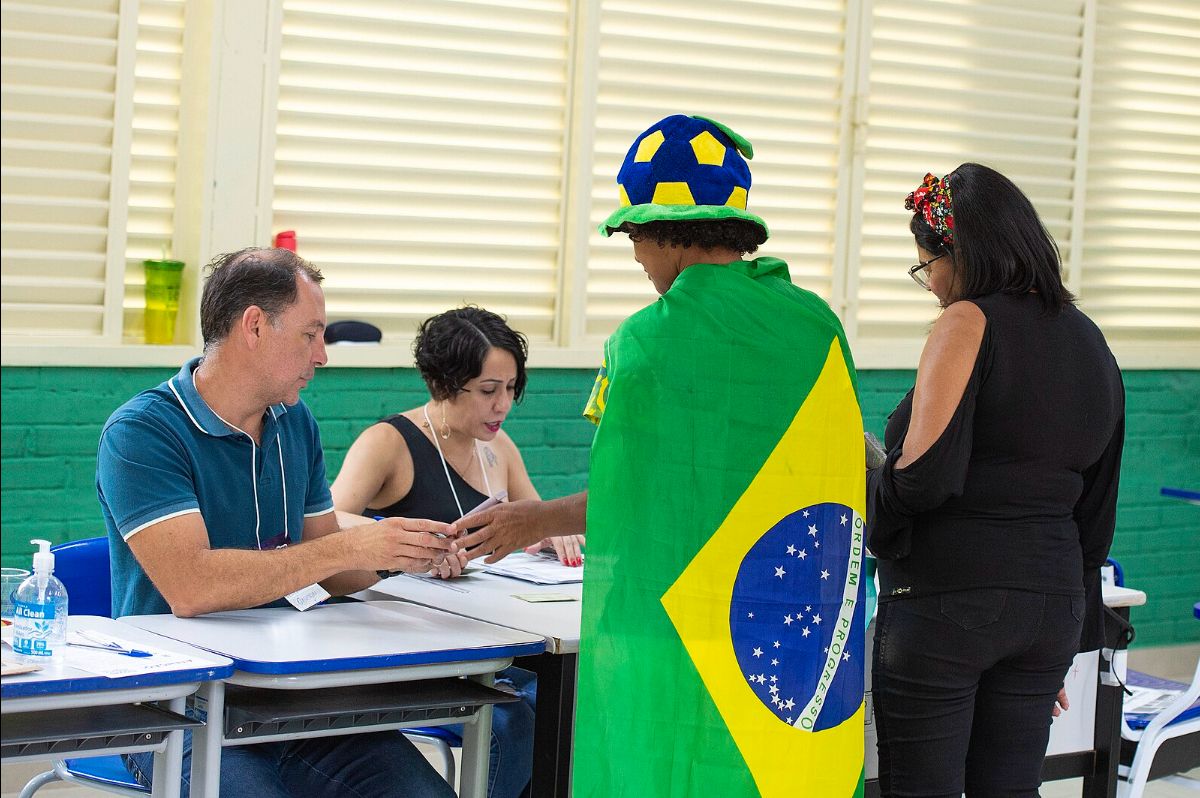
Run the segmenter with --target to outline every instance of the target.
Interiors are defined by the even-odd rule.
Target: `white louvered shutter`
[[[1182,343],[1191,344],[1193,355],[1200,340],[1200,4],[1192,0],[1099,0],[1097,14],[1097,60],[1090,121],[1083,269],[1080,290],[1081,307],[1101,326],[1111,343],[1141,342],[1168,350]]]
[[[1084,2],[933,0],[915,4],[906,0],[875,0],[869,48],[869,89],[862,174],[861,220],[852,219],[852,236],[861,234],[861,242],[851,248],[850,273],[859,276],[847,322],[857,345],[870,352],[908,352],[897,365],[911,368],[936,312],[936,300],[907,277],[906,268],[917,260],[903,199],[929,171],[941,176],[965,161],[976,161],[995,168],[1013,180],[1029,196],[1068,262],[1073,243],[1070,238],[1084,35]]]
[[[121,4],[114,0],[33,0],[1,3],[2,49],[0,55],[3,121],[2,164],[3,200],[0,218],[3,335],[43,340],[48,337],[86,342],[115,341],[120,331],[111,309],[120,306],[120,269],[112,270],[123,248],[125,173],[128,154],[128,112],[122,110],[122,68],[129,69],[129,58],[121,59],[122,29]]]
[[[134,86],[124,304],[124,339],[141,342],[144,301],[144,259],[178,255],[174,247],[176,173],[178,149],[183,50],[185,0],[139,0]]]
[[[410,341],[420,319],[469,301],[503,314],[536,343],[552,340],[558,284],[569,41],[567,0],[396,3],[385,0],[284,0],[272,229],[296,229],[299,253],[322,268],[329,319],[363,319],[383,328],[385,344]]]
[[[788,262],[794,282],[829,300],[833,296],[835,219],[847,4],[841,0],[698,3],[687,0],[666,0],[650,4],[629,0],[602,0],[599,13],[598,60],[586,300],[586,339],[594,343],[608,335],[626,317],[657,297],[622,234],[604,240],[594,229],[618,206],[616,176],[632,140],[661,117],[674,113],[708,116],[722,122],[750,140],[755,149],[748,209],[764,219],[772,234],[758,254],[780,257]]]

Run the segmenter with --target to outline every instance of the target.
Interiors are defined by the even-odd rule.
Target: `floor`
[[[1166,648],[1135,650],[1130,653],[1130,667],[1181,681],[1188,681],[1193,675],[1200,652],[1200,644]],[[0,772],[0,798],[16,798],[22,786],[34,775],[48,769],[48,765],[40,763],[4,765]],[[1185,774],[1195,782],[1189,785],[1162,780],[1148,783],[1143,798],[1200,798],[1200,768]],[[44,788],[37,794],[55,798],[93,798],[112,794],[94,790],[57,783]],[[1042,798],[1072,798],[1080,795],[1082,784],[1081,778],[1043,784],[1041,792]]]

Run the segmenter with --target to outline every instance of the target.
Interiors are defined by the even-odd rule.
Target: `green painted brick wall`
[[[28,567],[31,536],[61,541],[102,533],[103,526],[94,491],[95,449],[99,431],[107,416],[130,396],[171,376],[173,369],[50,368],[0,368],[0,500],[3,564]],[[1135,371],[1125,373],[1128,402],[1127,435],[1114,555],[1124,564],[1128,582],[1149,593],[1149,604],[1132,612],[1140,646],[1200,641],[1200,623],[1192,618],[1192,605],[1200,599],[1200,508],[1159,496],[1163,484],[1200,490],[1200,371]],[[536,486],[546,498],[565,495],[584,487],[592,426],[579,417],[594,375],[585,369],[534,370],[525,402],[514,411],[505,427],[520,446]],[[320,422],[331,475],[336,474],[349,444],[364,426],[389,413],[419,404],[427,398],[417,374],[409,369],[348,369],[326,368],[303,395]],[[881,435],[886,416],[912,383],[913,371],[864,371],[859,378],[867,427]]]

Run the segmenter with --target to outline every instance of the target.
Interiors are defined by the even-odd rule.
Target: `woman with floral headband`
[[[868,545],[879,559],[880,601],[874,645],[873,694],[879,739],[880,786],[884,796],[1037,796],[1052,716],[1067,708],[1062,682],[1076,652],[1097,649],[1102,641],[1099,571],[1112,541],[1124,422],[1124,394],[1120,372],[1099,329],[1078,308],[1062,281],[1058,249],[1026,196],[1011,181],[990,168],[967,162],[941,180],[931,174],[906,200],[919,261],[908,270],[917,283],[934,294],[942,309],[920,358],[915,385],[887,421],[885,463],[868,474]]]

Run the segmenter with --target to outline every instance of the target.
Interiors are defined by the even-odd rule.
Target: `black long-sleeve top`
[[[1056,314],[1045,314],[1036,295],[994,295],[974,300],[986,317],[986,326],[972,374],[949,424],[930,449],[901,471],[897,467],[912,412],[912,390],[889,417],[884,440],[889,453],[883,466],[868,473],[867,506],[868,546],[879,560],[880,602],[971,588],[1000,587],[1088,597],[1081,651],[1097,648],[1103,640],[1099,573],[1112,543],[1124,425],[1124,392],[1120,371],[1098,327],[1073,305]]]

